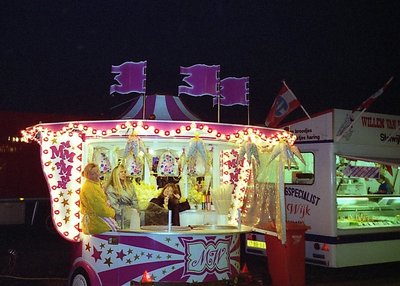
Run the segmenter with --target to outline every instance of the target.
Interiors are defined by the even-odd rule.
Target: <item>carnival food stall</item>
[[[283,189],[279,177],[283,165],[297,154],[293,146],[296,136],[283,130],[243,125],[182,121],[137,120],[116,120],[42,123],[23,130],[24,139],[40,143],[43,170],[49,187],[53,222],[60,235],[78,246],[71,272],[71,285],[84,285],[88,282],[92,285],[132,285],[142,280],[146,273],[154,282],[208,282],[233,279],[240,273],[240,234],[251,231],[254,226],[261,228],[271,221],[275,223],[279,237],[285,241],[285,216],[279,189]],[[83,167],[90,162],[97,163],[104,181],[110,176],[111,169],[119,164],[124,164],[135,190],[139,204],[140,226],[123,225],[118,231],[92,235],[84,235],[81,230],[80,195]],[[180,225],[172,226],[166,212],[168,224],[154,223],[146,210],[152,197],[156,197],[165,181],[178,184],[183,197],[187,198],[191,209],[180,213]],[[258,192],[257,184],[263,186],[262,192]],[[267,189],[270,197],[265,199]]]
[[[296,144],[301,151],[306,164],[286,171],[285,188],[287,216],[289,220],[302,220],[312,228],[305,235],[306,243],[306,262],[327,267],[343,267],[400,261],[400,188],[398,179],[400,162],[399,128],[400,116],[366,112],[353,112],[348,110],[332,109],[316,114],[311,119],[299,120],[287,126],[297,137]]]

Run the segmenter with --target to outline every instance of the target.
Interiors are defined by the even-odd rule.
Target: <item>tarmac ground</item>
[[[70,262],[69,256],[71,243],[61,238],[61,236],[52,229],[47,227],[40,227],[28,225],[10,226],[5,225],[0,227],[0,285],[61,286],[66,286]],[[342,268],[328,268],[310,265],[305,265],[305,275],[306,285],[314,286],[333,285],[357,285],[370,286],[400,285],[400,262]],[[246,266],[242,268],[242,273],[236,281],[223,281],[216,283],[206,284],[211,286],[234,285],[273,285],[268,270],[268,262],[266,257],[244,254],[243,260]],[[157,283],[154,285],[169,285],[165,283]]]

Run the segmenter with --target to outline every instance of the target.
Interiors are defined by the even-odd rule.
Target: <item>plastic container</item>
[[[198,210],[187,210],[179,213],[180,220],[180,224],[181,226],[196,225],[200,225],[204,224],[204,211]]]
[[[132,209],[131,213],[130,226],[130,230],[136,230],[140,229],[140,220],[141,222],[140,216],[137,210],[136,209]]]
[[[303,223],[298,223],[286,222],[286,243],[284,244],[275,236],[266,234],[267,255],[268,263],[268,268],[272,281],[272,285],[277,286],[305,286],[305,241],[304,234],[310,228]],[[270,228],[271,231],[276,232],[276,229]]]

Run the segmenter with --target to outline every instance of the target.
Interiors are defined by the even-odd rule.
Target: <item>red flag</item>
[[[270,110],[266,119],[265,124],[268,127],[273,127],[271,128],[277,127],[280,122],[290,113],[297,108],[301,106],[299,101],[294,94],[288,87],[283,80],[282,86]]]
[[[364,101],[362,102],[360,106],[359,106],[355,109],[352,111],[360,111],[368,109],[374,102],[387,88],[390,83],[393,79],[393,75],[384,85],[384,86],[377,91]]]

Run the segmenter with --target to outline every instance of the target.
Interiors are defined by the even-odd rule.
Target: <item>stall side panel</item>
[[[333,143],[311,143],[309,144],[299,144],[298,146],[303,156],[305,162],[298,162],[297,166],[292,166],[286,170],[285,181],[286,179],[285,191],[287,219],[291,221],[301,221],[310,227],[305,236],[306,242],[306,262],[322,265],[327,265],[331,264],[334,257],[332,254],[330,244],[336,237],[336,211],[334,181],[335,177],[335,159],[333,153]]]

